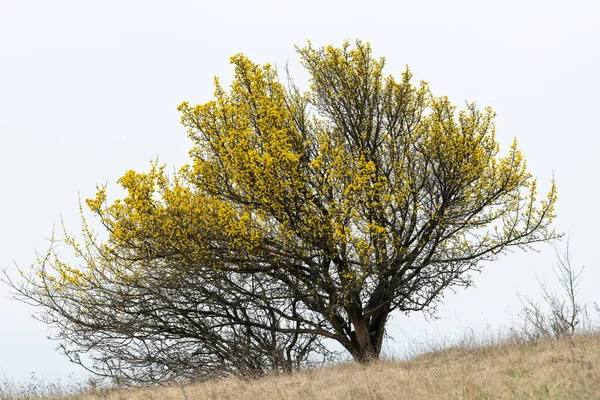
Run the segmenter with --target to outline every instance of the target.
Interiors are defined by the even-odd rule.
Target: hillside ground
[[[53,396],[54,399],[85,400],[201,400],[322,399],[369,399],[376,400],[399,399],[600,399],[600,334],[579,335],[559,340],[544,340],[533,343],[510,339],[478,346],[461,345],[424,354],[407,361],[382,361],[368,365],[348,363],[281,376],[252,379],[230,378],[178,386],[114,390],[88,390],[72,396]],[[0,400],[35,398],[22,394],[4,394],[0,393]]]

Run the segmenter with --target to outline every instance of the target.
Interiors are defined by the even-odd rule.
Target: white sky
[[[458,106],[468,100],[497,110],[497,137],[504,150],[516,135],[531,172],[538,177],[541,191],[547,190],[553,171],[559,190],[557,229],[570,234],[575,265],[587,265],[580,296],[582,302],[600,301],[596,286],[600,279],[596,240],[600,218],[597,213],[600,133],[600,7],[599,1],[334,1],[197,1],[185,0],[55,1],[0,0],[0,268],[27,267],[35,258],[35,248],[44,250],[54,222],[59,223],[61,214],[72,231],[78,230],[78,192],[83,198],[93,196],[97,182],[116,190],[115,182],[127,169],[146,170],[152,157],[174,167],[186,163],[190,145],[175,108],[183,101],[198,103],[211,99],[214,74],[229,82],[233,74],[228,58],[241,51],[258,63],[272,62],[281,67],[288,61],[301,82],[305,78],[293,46],[305,44],[308,38],[316,45],[341,45],[343,39],[371,41],[375,55],[387,57],[387,72],[399,76],[408,63],[417,78],[429,81],[435,95],[448,95]],[[448,292],[437,322],[429,323],[419,316],[395,316],[387,329],[400,343],[418,342],[435,335],[452,336],[469,327],[482,329],[489,323],[493,330],[511,322],[520,309],[515,291],[539,297],[535,275],[552,281],[553,248],[544,244],[538,253],[515,253],[489,265],[475,280],[477,287],[453,294]],[[47,327],[29,318],[34,309],[7,299],[8,289],[0,284],[0,367],[7,377],[25,381],[31,372],[53,379],[75,373],[79,378],[86,374],[54,351],[56,344],[46,339]]]

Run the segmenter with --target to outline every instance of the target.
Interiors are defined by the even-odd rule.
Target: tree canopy
[[[137,382],[156,381],[199,376],[203,373],[290,370],[329,355],[322,339],[336,340],[360,363],[379,357],[388,318],[393,311],[434,311],[446,287],[470,286],[472,273],[515,246],[522,248],[558,237],[551,226],[557,195],[553,181],[545,200],[536,199],[536,183],[514,141],[503,157],[495,138],[494,111],[471,103],[459,110],[447,97],[434,97],[425,81],[414,86],[408,67],[398,80],[383,73],[385,61],[374,57],[370,45],[359,41],[352,45],[298,48],[301,62],[310,74],[310,89],[302,91],[289,76],[282,81],[273,66],[255,64],[242,54],[231,57],[235,76],[228,91],[215,80],[214,100],[200,105],[180,104],[181,119],[193,144],[190,163],[171,175],[155,162],[146,173],[129,171],[118,180],[127,195],[114,201],[107,201],[106,187],[100,187],[95,197],[85,201],[107,232],[107,240],[99,240],[84,220],[83,243],[68,235],[66,241],[78,257],[78,262],[66,262],[52,247],[20,282],[12,282],[16,297],[40,307],[38,317],[56,327],[65,353],[78,363],[80,353],[92,354],[92,371]]]

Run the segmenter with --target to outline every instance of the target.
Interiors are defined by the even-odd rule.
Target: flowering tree
[[[84,224],[84,243],[66,238],[82,262],[68,264],[52,251],[40,258],[29,277],[14,286],[17,297],[40,307],[40,318],[57,327],[65,352],[78,362],[80,353],[91,351],[96,362],[91,369],[136,380],[165,380],[223,368],[234,371],[289,370],[310,360],[312,354],[324,354],[323,337],[338,341],[359,363],[379,357],[388,317],[394,311],[433,311],[446,287],[471,285],[470,274],[512,247],[524,247],[558,237],[551,227],[557,193],[553,182],[545,201],[536,201],[536,185],[515,142],[503,158],[494,136],[494,111],[469,104],[460,112],[446,97],[434,97],[425,82],[413,86],[408,68],[399,81],[383,75],[384,59],[374,59],[369,45],[359,42],[354,46],[315,48],[310,45],[298,50],[304,67],[310,72],[310,90],[303,92],[290,79],[283,85],[271,65],[259,66],[240,54],[231,58],[236,75],[228,91],[216,81],[215,99],[203,105],[180,104],[181,119],[192,141],[191,162],[170,177],[155,163],[148,173],[127,172],[119,181],[128,195],[110,203],[103,186],[87,204],[110,235],[101,244]]]

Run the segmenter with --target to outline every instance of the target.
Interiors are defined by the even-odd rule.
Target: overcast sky
[[[456,105],[475,100],[480,106],[491,105],[497,112],[497,138],[504,151],[516,136],[532,173],[539,178],[540,191],[544,194],[554,173],[559,195],[557,229],[570,234],[573,262],[586,265],[580,296],[581,302],[599,301],[598,215],[600,159],[600,2],[596,1],[311,1],[277,1],[101,0],[0,0],[0,268],[27,267],[35,259],[35,249],[45,249],[54,223],[59,223],[61,215],[72,232],[79,228],[78,199],[93,196],[96,184],[108,183],[109,191],[116,189],[115,181],[129,169],[147,170],[151,158],[178,167],[187,162],[190,144],[175,108],[183,101],[198,103],[211,100],[214,74],[229,82],[233,72],[228,57],[241,52],[260,63],[271,62],[282,68],[287,62],[301,84],[306,79],[293,46],[311,41],[316,45],[341,45],[344,39],[370,41],[375,55],[387,57],[386,73],[398,76],[408,64],[417,79],[427,80],[436,95],[448,95]],[[403,346],[437,336],[451,336],[471,327],[480,331],[490,324],[494,330],[511,323],[520,309],[516,291],[536,297],[540,295],[535,275],[552,283],[553,247],[541,244],[538,252],[516,252],[489,265],[475,278],[476,288],[447,293],[437,321],[428,323],[420,316],[394,316],[387,331]],[[34,309],[8,299],[7,287],[0,285],[0,375],[25,381],[32,372],[50,378],[86,375],[54,350],[57,344],[47,339],[47,327],[29,317]]]

